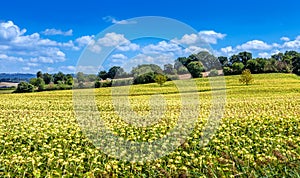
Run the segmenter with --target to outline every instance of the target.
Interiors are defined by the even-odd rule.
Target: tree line
[[[40,71],[36,73],[36,78],[30,79],[29,83],[25,82],[21,82],[15,92],[24,92],[66,89],[70,89],[73,87],[79,88],[92,87],[105,87],[125,85],[136,84],[143,84],[156,82],[162,85],[167,80],[177,80],[179,75],[190,74],[194,78],[199,78],[203,77],[203,72],[209,72],[209,76],[214,76],[219,75],[218,70],[223,70],[223,75],[237,75],[242,73],[246,69],[255,74],[262,73],[294,73],[300,76],[300,53],[293,51],[287,51],[284,53],[273,54],[270,58],[253,58],[251,52],[241,52],[228,57],[222,56],[216,57],[208,52],[203,51],[196,54],[192,54],[187,57],[178,57],[174,62],[174,64],[165,64],[162,69],[161,67],[155,64],[144,64],[133,67],[131,71],[127,73],[121,66],[113,66],[108,71],[102,70],[97,75],[93,74],[84,74],[83,72],[79,72],[75,75],[59,72],[55,74],[43,73]],[[75,82],[78,85],[74,85]]]

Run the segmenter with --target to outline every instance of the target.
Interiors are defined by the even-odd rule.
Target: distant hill
[[[15,73],[11,74],[5,73],[0,73],[0,82],[10,82],[19,83],[21,81],[28,81],[32,78],[35,78],[36,76],[35,74],[31,74]]]

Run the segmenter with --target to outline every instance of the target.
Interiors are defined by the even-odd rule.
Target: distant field
[[[2,82],[0,82],[0,88],[3,87],[17,87],[18,85],[18,83]]]
[[[219,127],[210,142],[204,146],[200,145],[203,129],[210,114],[212,93],[208,78],[194,79],[197,86],[196,90],[188,86],[179,92],[173,82],[168,82],[161,88],[157,84],[135,85],[129,87],[131,109],[142,116],[151,113],[149,102],[152,94],[162,94],[166,104],[166,111],[159,122],[147,127],[137,127],[128,124],[115,113],[111,95],[113,88],[105,88],[95,89],[97,106],[100,111],[101,119],[112,134],[133,141],[153,141],[163,137],[172,128],[176,125],[182,108],[189,110],[188,105],[182,107],[180,93],[185,97],[192,100],[195,93],[200,99],[199,115],[194,129],[185,142],[171,153],[154,161],[140,162],[131,163],[110,157],[103,153],[101,149],[97,149],[82,132],[75,117],[72,96],[72,91],[58,91],[21,94],[4,94],[0,96],[0,177],[7,177],[131,177],[176,177],[180,176],[197,177],[300,177],[300,77],[292,74],[259,74],[254,76],[254,83],[248,86],[243,85],[238,82],[239,76],[226,76],[226,97],[225,112]],[[113,145],[109,140],[103,139],[100,145]],[[114,99],[121,100],[127,93],[121,93]],[[156,106],[160,106],[162,102],[155,102]],[[131,156],[129,151],[123,154]],[[165,145],[158,148],[163,150]],[[134,152],[139,150],[130,150]]]

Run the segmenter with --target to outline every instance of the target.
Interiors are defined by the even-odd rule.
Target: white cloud
[[[35,67],[39,65],[39,63],[53,63],[62,62],[66,60],[66,54],[61,49],[70,50],[78,50],[78,49],[71,40],[67,42],[59,42],[48,39],[44,39],[37,33],[26,35],[26,29],[20,30],[20,28],[11,21],[7,21],[9,22],[4,22],[0,23],[0,39],[1,43],[0,48],[0,53],[3,61],[5,59],[4,67],[8,68],[12,63],[10,62],[21,62],[30,67]]]
[[[128,44],[130,44],[130,41],[125,38],[123,34],[118,34],[113,32],[111,33],[106,33],[104,37],[97,40],[97,43],[102,46],[106,46],[109,47],[121,45]]]
[[[272,46],[272,47],[276,48],[280,48],[281,46],[281,45],[277,43],[273,43]]]
[[[286,37],[283,37],[279,39],[282,41],[290,41],[290,38]]]
[[[31,62],[27,63],[27,66],[34,67],[36,67],[40,65],[37,63],[32,63]]]
[[[180,39],[174,38],[176,39],[171,40],[171,41],[179,44],[188,45],[202,44],[203,46],[203,43],[213,44],[217,44],[217,41],[220,39],[225,39],[223,38],[227,35],[226,34],[218,33],[214,31],[210,30],[205,30],[207,31],[201,31],[197,34],[186,34]]]
[[[107,22],[110,22],[114,24],[126,25],[129,24],[136,24],[137,22],[132,20],[128,21],[130,20],[118,20],[115,18],[110,16],[106,16],[106,17],[101,18]]]
[[[207,43],[212,44],[217,44],[217,40],[222,39],[226,36],[226,34],[218,33],[214,31],[210,30],[208,31],[200,31],[198,34],[201,40],[202,40]]]
[[[241,45],[238,45],[236,48],[239,50],[268,50],[272,49],[272,46],[262,41],[258,40],[251,40],[253,41],[249,41]]]
[[[111,58],[116,59],[121,59],[125,60],[129,58],[128,57],[122,54],[115,54],[111,56],[113,57]]]
[[[117,46],[117,49],[121,51],[135,51],[140,49],[140,46],[134,43],[129,43],[131,44],[125,45]]]
[[[94,35],[90,36],[86,35],[88,36],[83,36],[76,39],[75,41],[80,47],[85,46],[91,43],[92,42],[94,42]]]
[[[22,57],[8,56],[5,54],[0,54],[0,59],[5,60],[7,62],[23,62],[24,60]]]
[[[221,48],[221,50],[222,52],[227,54],[233,52],[233,50],[232,46],[227,46],[229,47]]]
[[[134,43],[131,43],[128,39],[127,40],[123,34],[118,34],[114,32],[112,32],[104,35],[104,37],[100,38],[97,41],[93,40],[89,43],[89,47],[88,48],[93,52],[97,53],[101,52],[102,48],[109,47],[113,47],[121,51],[135,51],[141,48],[140,47],[140,46]]]
[[[59,29],[55,29],[54,28],[50,29],[46,29],[46,30],[42,32],[42,34],[47,35],[59,35],[68,36],[72,36],[73,34],[73,30],[71,29],[67,31],[63,31]]]
[[[170,41],[181,44],[191,45],[197,43],[198,39],[199,41],[199,36],[195,34],[186,34],[180,39],[174,39]]]
[[[21,29],[12,22],[13,21],[7,21],[9,22],[4,22],[0,23],[0,40],[3,41],[3,40],[6,41],[10,41],[22,35],[26,32],[26,29],[19,30]]]
[[[142,50],[143,53],[146,54],[156,54],[173,53],[180,53],[180,52],[182,49],[179,45],[171,42],[172,43],[169,43],[165,41],[162,41],[157,44],[152,44],[145,46]]]
[[[282,46],[283,48],[294,49],[299,49],[300,47],[300,37],[298,41],[298,37],[295,39],[297,40],[285,42]]]
[[[269,58],[271,55],[270,54],[266,52],[261,52],[263,53],[258,53],[258,56],[262,58]]]

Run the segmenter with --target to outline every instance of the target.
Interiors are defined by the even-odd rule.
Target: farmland
[[[292,74],[256,74],[254,78],[254,83],[248,86],[238,83],[239,76],[226,76],[226,99],[224,115],[217,130],[207,145],[201,145],[204,127],[211,110],[212,92],[207,78],[193,80],[197,85],[197,91],[192,91],[187,87],[184,92],[184,97],[189,98],[196,94],[199,98],[199,113],[195,127],[185,140],[172,152],[158,159],[153,160],[129,162],[111,157],[105,154],[88,139],[82,131],[75,116],[72,95],[72,91],[43,92],[22,94],[0,94],[0,176],[15,177],[54,177],[58,176],[77,177],[166,177],[184,176],[193,177],[228,177],[232,176],[249,177],[260,177],[264,176],[279,177],[300,177],[300,77]],[[141,115],[151,114],[149,100],[153,94],[161,94],[166,104],[165,112],[157,123],[143,127],[138,127],[128,124],[114,112],[111,93],[114,87],[95,89],[97,107],[106,127],[115,135],[131,141],[153,141],[162,137],[168,132],[168,128],[176,126],[181,109],[190,109],[181,106],[180,92],[172,82],[167,82],[161,88],[158,84],[133,85],[129,87],[129,98],[132,110]],[[107,143],[97,142],[101,145]],[[125,97],[122,95],[114,97]]]

